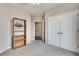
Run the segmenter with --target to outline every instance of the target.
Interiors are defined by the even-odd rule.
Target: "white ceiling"
[[[40,5],[36,5],[38,4],[34,5],[31,3],[17,3],[13,4],[7,4],[13,6],[22,10],[29,13],[34,16],[42,16],[44,12],[48,11],[48,10],[56,7],[62,4],[60,3],[40,3]]]

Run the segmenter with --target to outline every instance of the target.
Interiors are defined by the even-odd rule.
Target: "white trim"
[[[12,47],[7,47],[9,48],[6,48],[0,51],[0,54],[7,50],[11,48]]]

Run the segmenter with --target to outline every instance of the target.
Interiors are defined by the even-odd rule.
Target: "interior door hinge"
[[[77,16],[79,15],[78,13]]]
[[[77,47],[78,49],[78,44]]]

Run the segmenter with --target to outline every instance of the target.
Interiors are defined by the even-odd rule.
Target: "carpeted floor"
[[[78,54],[72,52],[64,49],[53,46],[45,44],[40,40],[36,40],[26,46],[15,49],[9,49],[1,54],[0,55],[1,56],[78,56]]]

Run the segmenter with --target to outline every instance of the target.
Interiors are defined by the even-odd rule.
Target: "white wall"
[[[15,17],[19,18],[27,20],[26,21],[26,42],[27,44],[31,42],[31,19],[30,15],[24,12],[23,12],[20,10],[10,6],[4,6],[0,5],[0,53],[9,48],[11,48],[12,36],[12,31],[11,33],[12,27],[11,28],[12,22],[12,18]]]
[[[64,4],[59,6],[51,9],[46,12],[45,15],[46,17],[54,15],[59,14],[73,10],[75,10],[79,8],[79,4],[75,3],[66,3]]]

